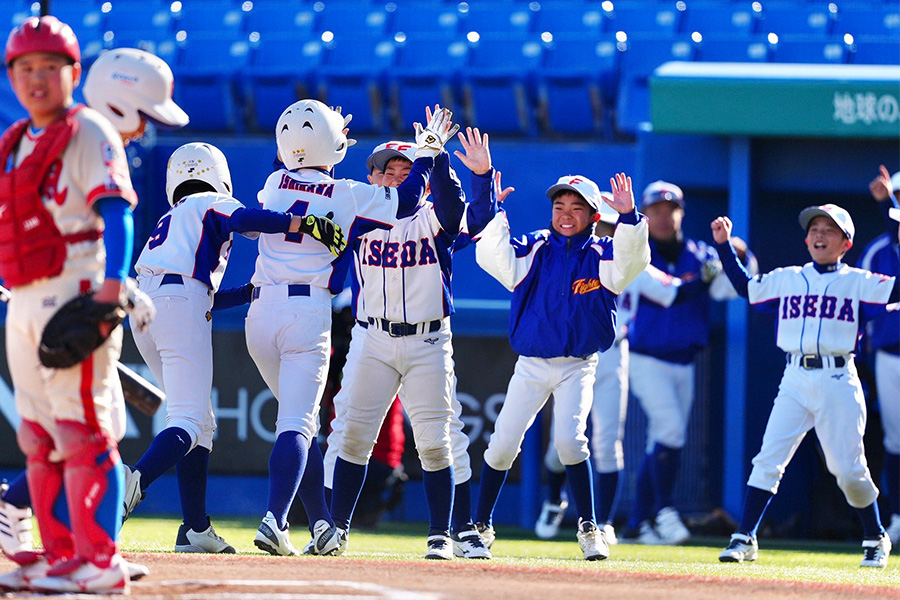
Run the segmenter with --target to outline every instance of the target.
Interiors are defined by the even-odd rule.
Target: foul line
[[[160,582],[132,582],[132,586],[138,588],[151,588],[159,586],[177,587],[192,586],[219,587],[252,587],[258,590],[252,593],[239,593],[215,592],[216,598],[226,600],[257,600],[260,596],[260,589],[267,587],[287,587],[300,588],[325,587],[346,588],[358,597],[360,593],[365,593],[364,597],[394,600],[438,600],[440,595],[419,591],[399,590],[372,583],[341,580],[314,580],[310,581],[292,580],[172,580]],[[265,598],[275,600],[320,600],[347,599],[347,594],[334,594],[274,593],[266,592]],[[198,600],[208,598],[209,594],[185,593],[177,597],[184,600]]]

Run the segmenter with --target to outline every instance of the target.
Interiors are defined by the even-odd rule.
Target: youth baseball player
[[[309,444],[316,431],[317,413],[328,365],[331,322],[331,294],[342,282],[335,281],[334,257],[326,249],[300,235],[260,235],[259,254],[252,282],[255,287],[245,327],[248,349],[264,380],[278,400],[277,437],[269,462],[269,494],[266,511],[254,543],[262,550],[275,554],[294,555],[299,553],[290,542],[286,517],[306,465]],[[299,214],[329,212],[342,229],[361,233],[368,229],[389,228],[398,217],[412,212],[422,196],[436,156],[446,139],[445,122],[449,122],[449,111],[440,111],[418,137],[423,152],[405,181],[397,188],[374,186],[350,180],[334,179],[327,173],[345,157],[348,141],[345,128],[350,119],[315,100],[302,100],[287,107],[276,124],[276,143],[285,167],[272,173],[257,196],[262,207]],[[322,501],[323,514],[308,514],[311,523],[325,522],[325,526],[313,529],[317,554],[340,553],[342,539]]]
[[[611,181],[612,199],[604,201],[595,183],[583,176],[564,176],[546,192],[552,203],[551,227],[512,240],[505,214],[498,214],[482,232],[476,246],[477,263],[513,293],[510,321],[510,342],[519,357],[485,454],[475,518],[486,541],[493,542],[492,514],[505,478],[520,450],[523,436],[550,395],[554,394],[555,443],[560,459],[566,468],[579,518],[577,536],[585,560],[603,560],[610,554],[603,531],[597,527],[594,516],[592,480],[586,429],[591,404],[598,352],[607,351],[616,338],[616,297],[646,267],[650,260],[646,221],[635,209],[630,177],[618,173]],[[602,203],[606,202],[621,215],[615,238],[597,238],[591,234]]]
[[[900,313],[888,312],[869,323],[866,329],[868,349],[875,353],[875,381],[884,436],[883,440],[884,450],[883,473],[890,519],[887,531],[894,547],[900,545],[900,400]],[[894,198],[900,198],[900,172],[891,177],[882,164],[879,175],[870,183],[870,190],[883,216],[887,231],[873,240],[864,250],[858,266],[863,269],[895,277],[900,276],[900,248],[896,236],[897,224],[888,215],[888,211],[895,205]]]
[[[492,557],[471,521],[468,485],[462,490],[455,541],[450,538],[455,475],[462,468],[466,484],[471,475],[467,453],[468,444],[459,417],[462,408],[453,399],[454,380],[449,315],[453,313],[451,289],[451,260],[454,242],[460,232],[466,208],[465,197],[449,165],[449,156],[443,152],[436,156],[431,185],[434,201],[423,201],[412,215],[402,218],[390,232],[372,232],[360,238],[359,259],[361,290],[368,319],[362,351],[351,382],[334,474],[333,513],[337,525],[344,533],[348,530],[374,442],[391,400],[402,384],[401,400],[409,416],[422,466],[430,519],[426,558],[452,560],[455,551],[468,558],[488,558]],[[491,211],[493,174],[486,138],[469,128],[468,137],[461,135],[467,154],[457,154],[472,170],[477,199]],[[398,157],[385,164],[389,169],[392,162],[405,160]]]
[[[335,225],[326,219],[245,207],[231,196],[233,187],[226,159],[219,149],[207,143],[190,143],[177,148],[168,161],[166,191],[170,210],[160,218],[135,265],[139,288],[152,298],[158,315],[148,329],[132,332],[141,355],[166,393],[166,428],[161,431],[132,470],[126,467],[124,514],[126,518],[145,494],[150,484],[175,465],[184,521],[179,528],[174,551],[180,552],[234,553],[234,549],[215,533],[206,510],[206,489],[209,455],[216,426],[210,398],[213,372],[211,310],[249,301],[252,290],[248,285],[227,297],[213,296],[218,291],[226,266],[235,232],[255,238],[255,232],[310,235],[328,245],[342,233],[323,237],[320,233]]]
[[[590,414],[592,427],[591,444],[593,461],[597,476],[595,488],[595,507],[597,522],[603,530],[608,545],[614,545],[618,542],[612,522],[619,491],[620,475],[624,467],[624,455],[622,446],[628,399],[628,362],[629,358],[627,334],[630,321],[640,299],[644,296],[662,306],[670,306],[675,299],[682,282],[649,265],[617,298],[617,332],[615,342],[608,350],[599,354],[593,393],[593,401]],[[568,505],[568,500],[562,490],[566,477],[565,467],[560,461],[553,437],[555,429],[551,424],[550,437],[544,459],[549,485],[549,498],[544,501],[541,512],[535,525],[535,534],[542,539],[550,539],[556,536]],[[619,214],[604,202],[601,206],[600,218],[595,227],[596,237],[612,237]],[[608,192],[600,192],[603,198],[609,197]]]
[[[863,567],[885,568],[892,544],[880,521],[876,500],[878,493],[867,466],[863,443],[866,420],[866,404],[852,356],[863,324],[884,311],[887,302],[896,302],[900,296],[897,279],[842,264],[842,258],[852,245],[855,229],[849,213],[837,205],[808,206],[799,214],[799,223],[806,233],[805,243],[813,261],[802,266],[781,268],[753,278],[742,268],[729,241],[732,225],[728,217],[719,217],[710,225],[723,262],[725,272],[740,295],[747,298],[754,308],[777,312],[777,346],[786,353],[787,364],[748,482],[739,528],[718,558],[723,562],[754,561],[758,555],[757,531],[769,502],[777,492],[784,471],[807,432],[814,427],[826,459],[826,463],[850,505],[855,508],[863,526]]]
[[[45,552],[14,556],[21,567],[0,577],[0,589],[60,592],[124,592],[128,587],[128,574],[116,544],[123,476],[113,426],[113,404],[122,401],[112,394],[123,331],[117,326],[124,314],[126,274],[131,260],[132,207],[136,204],[120,135],[94,110],[75,104],[72,95],[81,74],[79,43],[71,29],[52,16],[29,18],[12,30],[6,45],[7,71],[15,94],[30,117],[14,124],[0,140],[0,160],[7,168],[0,177],[0,276],[14,292],[8,308],[6,327],[7,353],[14,384],[17,409],[22,419],[18,432],[19,445],[26,456],[29,489]],[[76,333],[78,349],[62,344]],[[61,323],[59,331],[44,332],[47,323]],[[94,289],[93,298],[68,301]],[[58,502],[65,481],[66,503]]]
[[[691,537],[673,503],[672,495],[680,465],[694,394],[694,357],[708,342],[710,298],[720,300],[736,297],[726,276],[719,272],[717,253],[705,243],[684,237],[681,226],[684,215],[684,195],[679,187],[667,182],[657,181],[647,186],[642,195],[641,210],[648,215],[652,265],[666,273],[686,281],[701,281],[708,284],[699,287],[693,296],[668,307],[645,301],[638,306],[629,333],[631,390],[638,399],[648,419],[646,452],[638,474],[635,497],[623,537],[645,544],[679,544]]]
[[[124,144],[140,138],[148,121],[161,128],[176,129],[188,124],[188,117],[172,99],[173,76],[168,65],[156,56],[137,49],[117,49],[103,54],[94,62],[85,80],[83,90],[87,103],[110,121],[118,130]],[[8,484],[0,483],[0,547],[8,556],[32,550],[30,497],[24,472]],[[125,415],[116,415],[115,410],[125,405],[117,401],[112,404],[114,414],[112,419],[116,440],[121,440],[125,432]],[[148,573],[147,568],[126,560],[130,578],[134,580]],[[113,393],[122,396],[121,387],[114,381],[112,388]],[[129,289],[129,302],[134,303],[134,289]],[[136,314],[131,312],[132,326],[136,326]]]

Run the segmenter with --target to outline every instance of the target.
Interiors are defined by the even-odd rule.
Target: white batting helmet
[[[311,99],[303,99],[289,106],[278,119],[275,130],[277,147],[287,169],[291,170],[303,167],[329,167],[340,163],[345,157],[347,148],[350,144],[343,130],[351,119],[351,115],[344,116],[319,101]]]
[[[175,203],[174,194],[180,184],[190,181],[200,181],[208,183],[217,192],[228,195],[232,194],[232,183],[229,170],[225,156],[218,148],[206,143],[193,142],[184,145],[176,149],[171,155],[167,166],[166,185],[167,200],[172,207]]]
[[[172,100],[173,86],[172,71],[165,61],[150,53],[134,48],[120,48],[102,54],[90,68],[85,81],[83,91],[86,102],[110,121],[120,133],[130,133],[139,129],[141,116],[158,126],[170,129],[183,127],[189,123],[188,115]]]

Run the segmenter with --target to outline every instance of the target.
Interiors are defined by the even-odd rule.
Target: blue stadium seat
[[[773,61],[781,63],[835,63],[839,64],[847,62],[847,46],[840,39],[824,40],[802,36],[781,36],[773,50]]]
[[[465,31],[474,31],[484,34],[520,34],[528,31],[530,25],[532,13],[526,4],[513,3],[509,4],[495,2],[479,3],[472,3],[468,4],[468,9],[463,15],[462,26]]]
[[[312,36],[315,28],[316,15],[310,4],[293,0],[285,0],[274,4],[254,2],[252,9],[245,15],[244,26],[247,32],[257,32],[262,36],[270,35],[283,36],[293,35]]]
[[[557,37],[587,36],[595,38],[599,35],[603,22],[603,14],[598,5],[591,4],[585,5],[577,5],[563,10],[555,10],[542,4],[542,9],[536,12],[532,18],[532,30],[539,33],[548,32]]]
[[[593,135],[610,131],[609,118],[617,90],[616,75],[620,53],[614,39],[567,38],[554,40],[544,53],[544,63],[539,75],[539,104],[542,128],[550,134],[579,135]]]
[[[756,19],[748,6],[716,2],[712,3],[697,4],[691,3],[687,5],[682,17],[681,26],[681,31],[686,33],[699,32],[705,36],[712,34],[725,36],[735,35],[744,36],[748,35],[753,31]]]
[[[113,31],[116,46],[124,46],[127,41],[134,41],[143,40],[155,42],[173,37],[173,19],[169,10],[155,3],[112,3],[111,9],[104,15],[103,31]]]
[[[617,118],[617,126],[620,131],[630,133],[636,132],[640,123],[649,119],[649,89],[648,80],[653,71],[662,64],[669,61],[693,61],[695,48],[690,38],[674,36],[628,36],[626,48],[621,57]]]
[[[82,46],[102,39],[104,16],[96,5],[89,5],[85,3],[78,2],[71,4],[53,3],[51,14],[71,26]],[[31,15],[21,14],[22,18]]]
[[[384,100],[386,86],[385,73],[394,61],[395,47],[392,40],[383,36],[336,35],[333,41],[326,43],[321,66],[316,70],[318,98],[330,105],[343,107],[343,113],[354,115],[350,126],[353,132],[369,134],[381,133],[385,130]]]
[[[838,35],[849,33],[856,37],[865,35],[876,36],[891,36],[896,40],[900,39],[900,11],[896,2],[892,4],[877,8],[858,7],[851,5],[841,7],[834,28],[834,33]]]
[[[758,32],[764,34],[772,32],[781,37],[785,35],[797,35],[816,36],[823,38],[831,32],[832,25],[835,20],[835,14],[829,11],[828,7],[823,5],[810,6],[798,5],[779,5],[771,6],[764,4],[764,9],[758,21]]]
[[[392,27],[393,32],[410,36],[420,36],[434,33],[440,37],[460,31],[461,16],[455,4],[436,2],[432,3],[400,4],[394,13]]]
[[[534,120],[533,116],[534,82],[542,55],[542,44],[536,36],[530,34],[508,37],[497,37],[483,36],[471,47],[469,64],[463,74],[463,88],[469,113],[467,121],[493,134],[504,135],[520,135],[532,132]]]
[[[231,33],[235,40],[239,37],[238,33],[242,30],[243,23],[246,13],[241,9],[240,4],[229,0],[206,0],[202,2],[183,1],[181,10],[175,14],[175,29],[187,31],[189,35],[211,35]]]
[[[768,62],[771,57],[770,44],[763,38],[740,38],[709,36],[704,36],[697,49],[697,59],[706,62]]]
[[[229,37],[211,37],[189,36],[181,45],[177,63],[173,69],[178,84],[175,88],[176,100],[190,116],[191,121],[187,128],[196,131],[243,131],[244,120],[234,84],[235,74],[242,70],[249,60],[250,44],[246,41],[235,41]]]
[[[364,2],[352,2],[344,4],[326,3],[323,10],[318,13],[316,27],[318,31],[330,31],[338,35],[383,36],[387,31],[389,14],[382,5],[371,4]]]
[[[424,121],[424,108],[438,103],[453,110],[458,101],[453,92],[459,83],[460,70],[466,65],[469,47],[465,39],[458,36],[431,32],[430,35],[409,36],[399,45],[395,67],[388,75],[390,94],[390,104],[393,126],[398,133],[410,134],[413,121]]]
[[[848,59],[850,63],[859,64],[900,65],[900,45],[895,37],[867,36],[860,36],[855,39]]]
[[[627,2],[623,0],[619,0],[612,11],[604,11],[604,30],[608,32],[624,31],[630,35],[634,33],[673,33],[678,29],[681,13],[673,5],[638,2]]]
[[[253,120],[253,124],[258,131],[272,132],[282,110],[297,100],[312,95],[312,74],[321,62],[323,46],[320,40],[296,36],[281,37],[276,35],[265,35],[260,37],[257,47],[251,56],[250,67],[246,69],[242,76],[245,86],[244,90]]]

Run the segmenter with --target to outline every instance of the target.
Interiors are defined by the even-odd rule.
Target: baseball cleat
[[[496,536],[494,528],[492,526],[482,522],[476,522],[475,525],[476,529],[481,536],[485,546],[489,549],[491,548],[495,540]]]
[[[31,585],[33,590],[55,593],[85,593],[124,594],[128,592],[129,577],[121,555],[114,555],[107,567],[101,567],[77,557],[64,562],[49,570],[45,577],[32,580]]]
[[[131,581],[136,581],[149,574],[149,569],[145,566],[122,559],[127,573]]]
[[[122,464],[125,474],[124,485],[123,515],[122,519],[124,523],[138,504],[146,497],[145,493],[140,490],[140,482],[141,472],[124,464]]]
[[[283,531],[278,528],[276,520],[272,513],[268,511],[263,519],[255,537],[254,544],[260,549],[273,555],[292,556],[296,556],[300,554],[291,543],[289,537],[289,531],[287,525]]]
[[[441,534],[431,535],[427,538],[427,542],[428,550],[423,558],[435,560],[452,560],[454,556],[453,545],[449,536]]]
[[[535,533],[541,539],[549,539],[553,538],[558,534],[560,525],[563,519],[568,503],[564,497],[558,504],[547,500],[544,501],[541,512],[535,525]]]
[[[589,561],[602,560],[608,558],[610,551],[603,532],[593,521],[584,521],[579,517],[578,524],[578,528],[576,536],[583,553],[584,559]]]
[[[45,577],[50,568],[50,564],[43,555],[35,554],[34,560],[26,564],[23,564],[13,571],[0,575],[0,591],[27,591],[32,589],[31,584],[33,580]]]
[[[303,548],[301,552],[304,555],[316,555],[315,548],[315,539],[311,538]]]
[[[887,528],[887,532],[893,546],[900,546],[900,513],[892,515],[890,526]]]
[[[618,544],[618,539],[614,527],[611,523],[605,523],[602,527],[607,545],[612,546]]]
[[[451,535],[454,556],[470,559],[492,559],[492,553],[485,544],[483,539],[474,525],[470,524],[462,530]]]
[[[892,545],[887,533],[883,533],[879,539],[875,540],[863,540],[862,545],[864,556],[862,561],[859,567],[882,568],[886,568]]]
[[[755,561],[758,556],[758,544],[756,538],[750,536],[742,533],[735,533],[731,536],[729,545],[719,554],[719,562],[730,562],[741,563],[745,561],[750,562]]]
[[[313,529],[312,539],[313,545],[313,550],[310,554],[336,556],[342,554],[346,547],[347,536],[345,531],[341,536],[342,530],[324,520],[318,520]]]
[[[690,537],[690,532],[683,523],[677,510],[672,507],[664,507],[658,513],[655,520],[655,529],[663,545],[678,545],[687,541]]]
[[[32,512],[28,507],[20,508],[4,501],[2,496],[10,486],[5,482],[0,485],[0,548],[8,557],[23,552],[29,552],[33,550],[32,521],[31,522]]]
[[[193,553],[212,553],[216,554],[220,553],[235,554],[235,549],[216,533],[212,525],[202,532],[197,532],[190,528],[185,524],[181,524],[178,530],[174,552]]]
[[[655,545],[662,545],[664,543],[652,525],[648,520],[644,520],[639,524],[638,528],[626,527],[622,535],[622,542],[630,544]]]

